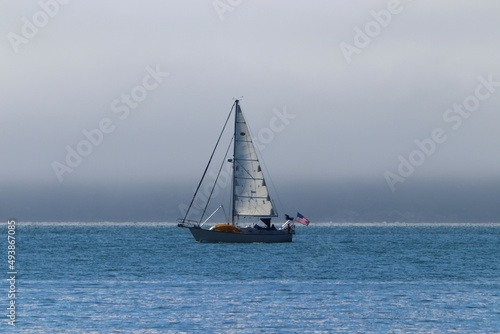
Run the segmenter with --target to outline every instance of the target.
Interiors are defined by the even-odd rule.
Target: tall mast
[[[235,180],[236,172],[235,174],[236,166],[236,146],[237,148],[236,142],[237,134],[236,134],[238,118],[239,104],[239,100],[235,100],[235,113],[234,130],[233,139],[234,137],[233,152],[233,162],[232,183],[232,223],[234,226],[235,222],[236,213],[235,204],[236,193],[235,191],[236,185]]]

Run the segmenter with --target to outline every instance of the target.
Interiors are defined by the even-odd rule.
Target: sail
[[[234,158],[233,195],[234,215],[239,216],[277,216],[272,204],[261,167],[257,156],[255,148],[242,112],[237,101],[236,100],[234,153]]]

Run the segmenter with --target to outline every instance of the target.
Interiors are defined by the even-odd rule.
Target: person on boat
[[[264,228],[262,229],[270,230],[271,228],[271,218],[260,218],[260,220],[267,226]]]

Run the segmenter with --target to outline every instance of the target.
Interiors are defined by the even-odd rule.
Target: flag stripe
[[[310,222],[310,221],[301,214],[298,212],[297,211],[297,216],[295,220],[300,223],[306,226],[308,226]]]

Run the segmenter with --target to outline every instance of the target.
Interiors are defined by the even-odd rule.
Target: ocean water
[[[25,333],[477,333],[500,333],[500,224],[390,224],[378,223],[356,224],[312,224],[308,227],[298,226],[294,242],[286,244],[202,244],[195,242],[188,230],[165,223],[30,223],[18,222],[16,230],[16,327],[9,325],[7,315],[9,283],[4,278],[0,287],[0,306],[3,311],[0,332]],[[3,258],[4,277],[7,278],[7,226],[1,225],[0,253]]]

